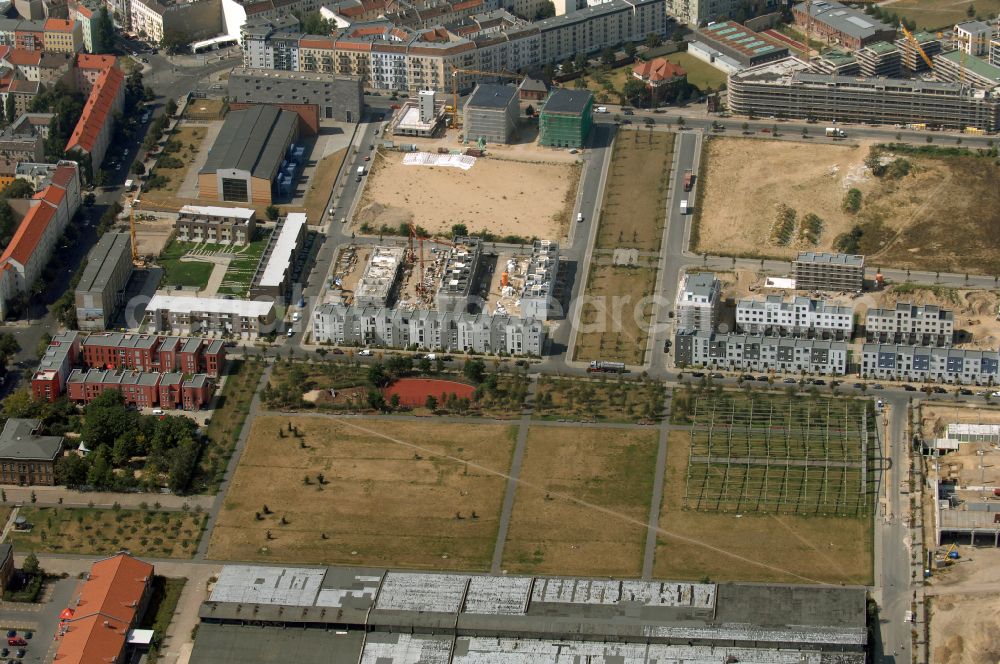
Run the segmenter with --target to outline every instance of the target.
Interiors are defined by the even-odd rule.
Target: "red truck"
[[[695,177],[693,171],[690,169],[686,169],[684,173],[683,186],[685,192],[689,192],[692,189]]]

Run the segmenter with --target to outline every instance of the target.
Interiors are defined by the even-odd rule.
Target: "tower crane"
[[[135,215],[135,210],[140,202],[139,197],[142,190],[141,180],[138,184],[130,206],[129,216],[130,234],[131,258],[133,264],[137,267],[144,267],[144,262],[140,258],[138,252],[136,228]]]
[[[907,40],[915,49],[920,56],[932,72],[934,69],[934,65],[932,61],[928,56],[920,44],[913,35],[901,21],[899,27],[903,34]]]
[[[452,111],[453,116],[452,121],[452,126],[456,127],[460,126],[458,106],[458,80],[459,74],[472,74],[486,76],[491,76],[503,78],[516,79],[523,78],[520,74],[508,72],[497,72],[458,68],[452,69],[452,94],[453,98]]]

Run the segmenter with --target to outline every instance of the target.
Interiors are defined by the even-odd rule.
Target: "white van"
[[[689,210],[688,203],[689,202],[685,199],[680,201],[680,213],[683,215],[687,214]]]
[[[608,110],[606,106],[600,106],[595,109],[596,114],[597,113],[604,114],[608,113]]]
[[[577,214],[577,222],[583,222],[584,218],[582,212],[581,212]]]
[[[358,354],[358,355],[363,357],[367,357],[372,355],[372,351],[369,349],[362,349]]]
[[[156,416],[163,415],[164,415],[164,412],[162,408],[154,408],[152,411],[152,415]]]
[[[358,177],[365,175],[365,167],[363,166],[358,166],[357,170],[356,172]]]

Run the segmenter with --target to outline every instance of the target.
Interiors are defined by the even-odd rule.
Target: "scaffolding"
[[[724,394],[698,397],[693,406],[693,422],[684,496],[684,507],[702,511],[840,516],[855,516],[869,512],[873,503],[868,475],[873,469],[871,457],[878,447],[869,444],[869,435],[876,434],[870,403],[862,400],[815,397],[797,399],[777,396]]]

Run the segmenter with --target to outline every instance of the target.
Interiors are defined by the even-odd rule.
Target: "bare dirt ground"
[[[641,572],[643,547],[652,489],[657,443],[657,430],[612,431],[596,429],[552,428],[531,428],[520,478],[526,482],[518,487],[507,541],[505,545],[503,567],[509,571],[556,574],[638,576]]]
[[[690,436],[687,432],[674,431],[670,434],[660,526],[666,532],[658,536],[654,569],[654,577],[676,579],[699,579],[707,577],[713,581],[790,582],[867,584],[871,582],[873,549],[870,516],[855,518],[742,515],[700,512],[682,509]]]
[[[700,241],[696,250],[725,254],[794,257],[803,247],[794,242],[786,248],[772,243],[771,236],[777,205],[784,204],[796,210],[800,217],[812,211],[826,222],[818,245],[810,245],[807,249],[828,250],[837,235],[850,229],[855,219],[842,210],[843,197],[850,187],[856,187],[867,193],[874,186],[863,165],[869,146],[827,145],[751,139],[716,138],[708,141],[706,151],[708,165],[699,211]]]
[[[959,547],[961,561],[944,571],[936,573],[929,582],[928,593],[931,597],[930,623],[930,660],[936,664],[980,664],[1000,661],[1000,639],[996,627],[996,617],[1000,610],[1000,549]]]
[[[983,407],[939,404],[935,403],[923,403],[921,407],[922,428],[921,435],[926,439],[944,436],[948,423],[1000,424],[1000,407]]]
[[[167,245],[174,228],[174,222],[168,218],[162,218],[148,213],[142,214],[136,213],[136,240],[138,254],[145,256],[159,256]]]
[[[834,240],[860,222],[865,228],[857,251],[866,255],[869,263],[901,268],[994,274],[1000,270],[1000,188],[995,187],[1000,168],[986,157],[903,155],[911,167],[908,176],[875,178],[863,163],[873,143],[862,141],[856,146],[824,144],[819,137],[808,143],[715,137],[707,145],[707,175],[699,213],[700,240],[696,250],[741,255],[788,257],[803,249],[827,251],[834,248]],[[795,210],[798,221],[811,212],[822,218],[822,229],[815,244],[800,238],[797,232],[788,246],[780,246],[773,237],[779,204]],[[855,216],[842,208],[844,195],[852,186],[863,193],[863,206]],[[883,160],[902,156],[886,152]],[[947,214],[941,214],[944,200],[948,201]]]
[[[366,223],[376,228],[383,224],[394,228],[403,223],[414,223],[434,234],[449,235],[453,224],[465,224],[470,232],[487,231],[500,236],[513,235],[529,238],[558,239],[566,236],[582,168],[577,164],[504,159],[494,157],[480,158],[469,171],[448,167],[403,165],[404,153],[379,151],[376,156],[352,225],[357,226]]]
[[[417,449],[330,419],[303,417],[257,417],[210,543],[210,557],[217,559],[349,564],[428,568],[487,570],[494,549],[500,511],[513,447],[513,427],[400,422],[364,422],[363,428],[415,445]],[[288,423],[300,431],[297,437],[288,431]]]

